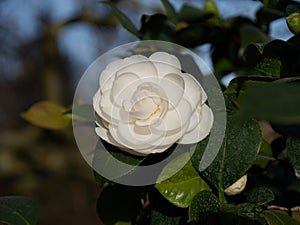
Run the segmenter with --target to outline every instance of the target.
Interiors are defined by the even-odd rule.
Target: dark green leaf
[[[100,1],[100,3],[106,4],[110,6],[114,14],[118,19],[124,28],[128,31],[134,35],[138,37],[140,37],[138,30],[129,18],[122,12],[117,8],[113,2],[107,1]]]
[[[179,225],[180,223],[180,217],[171,217],[164,215],[159,212],[156,211],[152,211],[151,216],[151,221],[150,225]]]
[[[29,108],[27,112],[21,114],[22,117],[29,122],[36,126],[38,126],[42,128],[51,129],[62,129],[69,125],[71,121],[71,117],[67,115],[64,114],[66,110],[66,108],[49,101],[43,101],[36,103]]]
[[[96,172],[106,176],[105,177],[99,176],[101,175],[96,175],[97,183],[101,185],[101,186],[105,184],[107,180],[114,181],[119,178],[130,174],[144,161],[145,157],[138,157],[123,151],[114,146],[107,143],[103,142],[105,149],[100,149],[100,142],[97,146],[93,160],[93,167]],[[108,151],[104,150],[108,148]]]
[[[174,7],[172,5],[168,0],[161,0],[161,1],[163,4],[167,14],[169,20],[173,22],[174,23],[178,22],[177,21],[177,14]]]
[[[248,45],[250,44],[257,43],[264,43],[270,41],[270,37],[263,32],[257,27],[251,24],[245,23],[240,26],[239,31],[241,39],[241,47],[244,48]]]
[[[263,119],[274,123],[281,124],[291,124],[300,122],[300,97],[299,93],[300,89],[300,82],[274,82],[272,83],[268,83],[250,86],[245,93],[241,102],[240,107],[241,108],[240,115],[243,118],[254,118]]]
[[[275,73],[271,76],[278,76],[279,62],[280,60],[280,73],[281,77],[293,76],[297,76],[299,72],[299,68],[297,67],[298,53],[296,48],[291,44],[287,42],[280,40],[274,40],[265,44],[257,43],[259,44],[251,44],[246,48],[245,55],[245,60],[247,64],[269,74],[274,72],[274,69],[272,69],[272,65],[276,67]]]
[[[4,223],[10,225],[34,225],[37,223],[38,215],[39,210],[37,204],[32,200],[30,198],[18,196],[8,196],[6,197],[0,197],[0,224]]]
[[[200,9],[184,4],[180,10],[177,15],[178,21],[184,21],[190,23],[194,23],[203,22],[212,17],[213,15],[209,13],[209,14],[204,11],[205,10]]]
[[[281,60],[280,62],[277,58],[273,58],[267,57],[263,59],[254,67],[254,68],[258,70],[259,71],[263,72],[264,74],[272,76],[278,78],[280,77],[281,69]]]
[[[287,149],[288,157],[293,166],[295,173],[298,178],[300,178],[300,140],[296,138],[289,137],[287,141]]]
[[[166,28],[167,17],[165,15],[161,14],[155,14],[150,16],[146,15],[143,15],[141,19],[141,28],[140,33],[143,34],[143,39],[150,39],[150,40],[154,39],[167,40],[168,37],[164,34],[164,31]]]
[[[300,4],[298,5],[289,5],[286,7],[286,11],[288,15],[289,15],[296,12],[300,12]]]
[[[184,208],[188,207],[190,205],[193,198],[198,192],[205,190],[211,190],[202,178],[201,178],[189,159],[190,157],[189,153],[185,153],[172,161],[164,168],[159,177],[155,186],[164,197],[176,206]],[[176,174],[174,175],[170,177],[170,174]]]
[[[204,221],[212,220],[216,217],[219,210],[220,205],[218,200],[216,196],[210,192],[208,191],[201,191],[194,197],[189,208],[189,221],[192,222],[196,222],[199,224],[203,224],[206,222]]]
[[[297,221],[285,213],[286,212],[271,210],[267,210],[263,212],[265,218],[269,225],[300,225],[300,222]]]
[[[271,146],[267,141],[263,140],[260,148],[259,153],[254,163],[256,165],[260,166],[261,168],[265,168],[270,160],[275,160],[275,158],[273,156],[272,150]]]
[[[275,80],[276,79],[272,77],[258,76],[244,76],[242,77],[238,77],[233,79],[230,83],[228,87],[224,92],[235,104],[235,105],[240,106],[240,102],[244,95],[247,88],[253,85],[265,83],[267,83]]]
[[[217,156],[209,167],[200,173],[208,180],[219,190],[219,194],[223,195],[223,190],[232,184],[244,175],[254,162],[256,158],[262,141],[260,128],[258,124],[255,120],[251,120],[241,125],[237,121],[236,115],[228,114],[227,123],[227,127],[223,144],[222,145]],[[198,166],[208,141],[208,138],[198,144],[192,159],[196,167]],[[223,201],[221,195],[219,201]]]
[[[105,188],[101,193],[97,203],[97,210],[99,217],[104,223],[106,225],[114,225],[118,222],[132,222],[133,225],[142,209],[141,197],[141,193],[138,187],[129,186],[125,186],[114,184],[116,185],[110,185]]]
[[[259,205],[262,205],[267,203],[273,201],[275,197],[273,192],[269,189],[264,187],[260,187],[251,191],[247,198],[250,204],[251,203]]]
[[[254,204],[244,203],[245,204],[236,205],[226,204],[222,205],[220,215],[222,223],[223,224],[247,225],[256,225],[265,224],[264,217],[263,219],[262,213],[262,209]]]

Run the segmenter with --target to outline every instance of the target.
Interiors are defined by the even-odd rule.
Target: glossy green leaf
[[[285,213],[285,212],[273,210],[267,210],[263,212],[265,218],[269,225],[300,225],[300,222],[297,221]]]
[[[274,83],[269,83],[254,85],[248,88],[243,97],[242,101],[240,105],[240,113],[241,117],[246,118],[254,118],[263,119],[274,123],[281,124],[291,124],[300,122],[300,94],[299,96],[300,88],[300,82],[272,82]]]
[[[205,13],[204,10],[198,8],[185,4],[184,4],[179,11],[177,15],[178,19],[178,21],[184,21],[190,23],[194,23],[203,22],[212,16],[212,15]]]
[[[220,197],[219,195],[220,201],[224,201],[222,198],[223,190],[232,184],[245,174],[254,162],[257,156],[262,140],[260,128],[258,124],[255,120],[251,120],[242,124],[238,124],[236,116],[228,113],[227,123],[227,127],[223,143],[216,158],[208,168],[200,173],[215,186],[219,191]],[[209,137],[198,144],[192,159],[195,166],[197,167],[205,150]]]
[[[3,224],[14,225],[35,225],[37,222],[39,210],[37,204],[31,199],[26,197],[16,196],[8,196],[6,197],[0,197],[0,224],[5,223]]]
[[[221,217],[222,224],[227,224],[246,225],[264,225],[265,221],[262,215],[262,209],[256,205],[248,203],[244,203],[239,205],[225,204],[221,206],[220,215],[220,219]]]
[[[122,12],[117,8],[113,2],[107,1],[101,1],[99,2],[105,4],[109,5],[113,13],[118,19],[123,27],[128,31],[134,35],[138,37],[140,37],[138,30],[129,18]]]
[[[116,185],[110,185],[104,188],[99,197],[97,204],[97,211],[99,217],[105,225],[114,225],[117,223],[130,223],[135,224],[135,222],[142,209],[141,197],[141,193],[138,187],[126,186],[120,185],[114,184]]]
[[[96,171],[96,176],[95,176],[97,183],[103,186],[108,180],[113,181],[119,178],[133,173],[136,168],[145,160],[145,157],[138,157],[123,151],[112,145],[105,142],[103,142],[105,149],[101,149],[98,143],[93,160],[93,167]],[[105,178],[97,174],[97,172],[101,171],[101,174],[105,174],[106,176]],[[118,162],[122,162],[122,166],[118,166]],[[104,150],[107,149],[108,151]]]
[[[287,149],[288,157],[293,166],[295,173],[298,178],[300,178],[300,140],[296,138],[289,137],[287,141]]]
[[[180,217],[171,217],[164,215],[159,212],[155,211],[152,211],[151,216],[151,221],[150,225],[179,225],[180,223]]]
[[[34,125],[42,128],[51,129],[60,129],[64,128],[69,125],[71,121],[71,117],[65,114],[66,108],[49,101],[43,101],[36,103],[30,107],[27,111],[21,114],[22,118],[23,118]]]
[[[281,69],[281,61],[277,60],[279,59],[269,57],[265,57],[267,58],[262,59],[254,68],[258,70],[259,71],[263,72],[264,74],[272,76],[278,78],[280,77]]]
[[[268,41],[270,41],[270,37],[263,32],[257,27],[251,24],[245,23],[240,26],[239,31],[241,39],[241,47],[244,48],[248,45],[254,43],[264,43]]]
[[[202,191],[195,195],[193,199],[189,208],[189,222],[196,222],[199,224],[204,224],[206,220],[211,220],[215,217],[217,217],[217,214],[219,210],[220,204],[217,197],[212,193],[209,191]]]
[[[241,76],[243,77],[238,77],[233,79],[230,83],[226,90],[225,89],[224,94],[228,96],[235,104],[236,106],[240,106],[241,99],[242,99],[244,95],[247,88],[253,85],[258,84],[266,83],[274,81],[276,79],[272,77],[260,76]]]
[[[265,168],[269,162],[270,161],[276,159],[273,156],[272,150],[271,146],[267,141],[263,140],[260,148],[259,153],[257,156],[256,160],[255,160],[254,164],[260,166],[261,168]]]
[[[247,198],[250,204],[251,203],[259,205],[262,205],[272,201],[275,199],[274,193],[269,189],[265,187],[260,187],[251,191]]]
[[[164,168],[159,177],[155,186],[163,196],[173,204],[179,207],[185,208],[189,206],[194,196],[201,191],[206,190],[210,190],[209,186],[205,182],[199,175],[189,159],[190,157],[189,153],[185,153],[172,161]],[[169,178],[165,179],[171,175],[169,174],[175,174]],[[187,162],[184,166],[183,162]],[[175,172],[178,171],[176,175]]]

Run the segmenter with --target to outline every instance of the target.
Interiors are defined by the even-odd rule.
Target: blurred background
[[[31,125],[21,118],[20,114],[28,109],[34,103],[41,100],[49,100],[65,106],[71,106],[74,92],[78,81],[89,65],[100,55],[114,47],[138,39],[121,27],[108,6],[99,3],[95,0],[54,0],[50,1],[42,0],[0,0],[0,140],[0,196],[11,195],[24,195],[32,197],[37,201],[40,207],[39,225],[58,224],[101,224],[96,212],[96,203],[100,190],[94,181],[92,170],[82,158],[74,140],[71,127],[58,131],[42,130]],[[160,0],[142,1],[134,0],[114,1],[121,10],[139,27],[139,19],[142,14],[151,14],[162,11],[163,7]],[[254,20],[255,13],[262,3],[258,1],[246,0],[219,1],[215,1],[223,18],[227,18],[239,14]],[[271,37],[286,40],[292,36],[287,27],[284,19],[279,19],[271,23],[270,30]],[[209,46],[205,45],[194,49],[211,67],[210,51]],[[202,8],[204,1],[172,0],[171,2],[178,10],[184,2]],[[223,82],[227,83],[234,74],[229,74]]]

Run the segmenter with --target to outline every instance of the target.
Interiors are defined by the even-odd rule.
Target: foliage
[[[300,78],[300,48],[299,23],[300,3],[293,1],[274,0],[263,1],[254,21],[238,16],[224,20],[212,0],[208,0],[202,9],[185,4],[178,12],[168,0],[161,0],[166,12],[141,16],[141,24],[139,28],[111,2],[106,2],[125,29],[142,40],[153,39],[169,41],[191,48],[197,47],[203,44],[210,44],[214,72],[223,88],[228,109],[227,128],[223,144],[217,156],[211,165],[203,171],[199,171],[198,165],[209,138],[199,143],[192,157],[176,174],[167,179],[162,179],[172,173],[188,155],[182,155],[170,162],[162,171],[158,177],[156,185],[144,187],[129,187],[113,183],[106,185],[98,200],[98,215],[107,224],[168,224],[172,225],[183,224],[279,224],[286,225],[300,223],[285,213],[268,209],[269,204],[275,204],[290,208],[300,203],[299,172],[300,128]],[[66,122],[61,122],[64,114],[62,108],[56,107],[40,112],[40,107],[31,108],[24,116],[28,121],[45,128],[63,128]],[[289,27],[294,34],[288,41],[274,40],[268,35],[271,22],[280,18],[285,18]],[[246,188],[242,193],[235,196],[225,196],[224,190],[245,174],[249,175]],[[264,138],[265,130],[258,125],[260,120],[266,120],[281,137],[267,142]],[[137,166],[152,160],[131,158],[124,153],[113,150],[111,155],[120,159],[124,162]],[[229,73],[234,73],[235,77],[226,88],[220,80]],[[42,123],[47,113],[57,126],[53,127]],[[103,186],[108,182],[95,172],[98,183]]]

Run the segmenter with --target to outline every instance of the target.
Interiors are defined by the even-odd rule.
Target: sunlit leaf
[[[66,108],[49,101],[42,101],[33,105],[25,112],[20,115],[26,120],[34,125],[44,128],[49,129],[60,129],[64,128],[69,125],[71,121],[71,117],[65,114]]]
[[[6,197],[0,197],[0,224],[5,223],[3,224],[12,225],[35,225],[37,222],[39,210],[37,204],[31,199],[26,197],[16,196],[8,196]]]
[[[172,161],[164,168],[159,177],[155,186],[163,196],[176,206],[184,208],[188,207],[190,205],[193,198],[198,192],[205,190],[211,190],[202,178],[201,178],[189,159],[190,157],[189,153],[185,153]],[[174,174],[177,170],[178,172],[174,175],[166,180],[165,178],[170,176],[170,174]],[[184,166],[183,162],[187,162]]]

